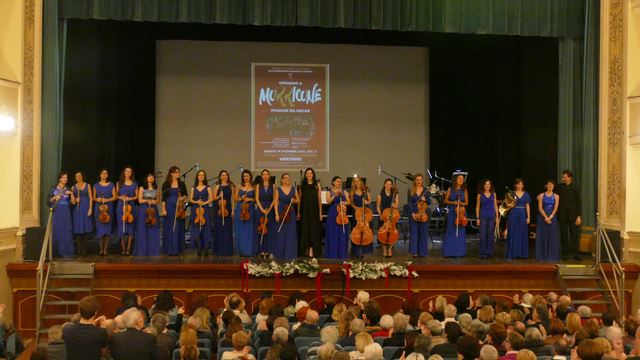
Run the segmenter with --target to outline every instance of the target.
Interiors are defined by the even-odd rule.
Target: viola
[[[418,210],[415,215],[416,215],[416,221],[419,222],[427,222],[429,219],[427,212],[428,205],[426,201],[422,200],[422,196],[421,198],[416,205]]]
[[[225,200],[224,195],[224,191],[223,193],[221,188],[220,190],[220,194],[221,198],[218,202],[218,214],[221,218],[225,219],[224,218],[229,216],[229,212],[227,208],[227,200]]]
[[[456,216],[455,225],[458,226],[463,226],[463,227],[467,226],[468,220],[466,216],[466,207],[458,204],[456,208]]]
[[[343,226],[349,223],[349,220],[347,214],[347,208],[345,204],[342,200],[342,195],[338,195],[341,196],[339,206],[338,204],[337,210],[336,223],[339,225]]]
[[[155,207],[148,205],[147,209],[145,211],[145,224],[150,227],[155,226],[157,222],[156,211]]]
[[[205,209],[200,205],[195,209],[195,213],[196,215],[194,220],[194,224],[197,225],[201,226],[206,224],[206,220],[204,216],[205,212]]]
[[[178,193],[178,200],[176,203],[176,218],[179,219],[185,219],[186,217],[186,213],[184,205],[184,200],[180,200],[180,193]]]
[[[378,229],[378,240],[383,244],[388,245],[392,245],[396,243],[399,238],[399,233],[396,227],[400,217],[400,212],[395,208],[391,207],[382,211],[381,218],[384,222],[382,226]]]
[[[371,220],[373,216],[372,210],[366,206],[365,202],[366,196],[366,190],[363,196],[363,202],[362,207],[356,208],[355,215],[354,215],[357,221],[357,223],[351,233],[351,239],[353,244],[360,245],[368,245],[372,243],[373,239],[373,234],[372,230],[369,225]]]
[[[123,212],[122,219],[123,223],[131,224],[133,222],[134,218],[132,214],[132,206],[126,202],[128,201],[124,199],[123,204]]]
[[[109,213],[109,207],[106,203],[102,202],[99,206],[98,208],[100,213],[98,217],[99,222],[104,223],[109,223],[111,220]]]

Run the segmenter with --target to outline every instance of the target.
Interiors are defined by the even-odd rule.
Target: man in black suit
[[[578,253],[578,248],[581,230],[580,228],[582,223],[581,214],[581,199],[580,194],[573,180],[573,175],[571,171],[567,170],[563,170],[561,179],[562,183],[558,185],[556,191],[559,196],[559,202],[557,214],[560,229],[561,255],[563,260],[567,260],[571,255],[576,260],[582,260]]]
[[[144,328],[144,323],[142,315],[137,308],[130,308],[122,314],[124,326],[127,327],[125,331],[115,334],[110,338],[109,347],[112,356],[114,360],[156,360],[158,356],[155,336],[140,331]]]

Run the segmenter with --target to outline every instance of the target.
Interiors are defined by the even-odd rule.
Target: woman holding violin
[[[180,254],[184,242],[185,234],[185,226],[184,203],[187,198],[187,191],[185,183],[180,178],[180,169],[176,166],[171,166],[162,187],[161,215],[164,216],[163,227],[163,254],[171,256],[176,256]]]
[[[234,222],[236,242],[239,255],[245,257],[254,256],[258,251],[258,240],[255,227],[255,189],[252,182],[253,176],[251,171],[244,169],[241,175],[241,184],[236,188],[235,195],[235,213]]]
[[[338,176],[334,176],[331,182],[332,186],[329,192],[326,193],[326,203],[330,204],[327,215],[326,230],[326,257],[334,259],[346,259],[348,255],[348,247],[350,230],[349,219],[347,216],[347,207],[351,202],[348,192],[342,190],[342,179]]]
[[[135,201],[137,200],[137,184],[135,180],[133,169],[130,167],[125,167],[121,172],[119,180],[116,185],[116,192],[118,196],[118,200],[116,210],[118,234],[120,239],[121,251],[121,255],[131,255],[131,247],[135,230],[135,218],[134,214],[137,214]]]
[[[392,180],[388,178],[384,182],[383,187],[377,197],[376,202],[377,209],[382,224],[379,228],[378,233],[378,240],[382,245],[384,258],[390,258],[393,254],[393,245],[397,242],[399,235],[396,225],[400,216],[398,209],[398,202],[397,189],[395,188]]]
[[[515,203],[506,205],[511,209],[508,214],[507,233],[506,259],[523,258],[528,258],[528,226],[530,222],[530,206],[531,200],[530,196],[524,189],[524,181],[520,178],[516,178],[514,182],[514,189]]]
[[[300,231],[301,231],[299,252],[301,256],[317,257],[321,257],[321,251],[322,247],[321,238],[322,205],[321,196],[321,186],[317,180],[315,171],[311,168],[307,168],[304,172],[304,178],[300,186],[300,214],[301,222]]]
[[[156,256],[160,255],[160,225],[157,204],[159,204],[161,199],[154,173],[148,173],[138,190],[137,194],[139,203],[136,226],[136,234],[134,246],[134,256]]]
[[[48,200],[48,204],[53,208],[52,223],[52,244],[53,252],[52,256],[57,257],[70,257],[75,255],[73,240],[73,233],[71,213],[70,208],[70,204],[72,193],[67,186],[68,182],[68,176],[66,172],[61,172],[58,176],[56,185],[49,191]]]
[[[222,169],[219,173],[217,182],[213,190],[213,201],[215,202],[214,211],[214,220],[215,226],[214,233],[213,250],[214,254],[222,256],[233,256],[233,221],[235,204],[234,191],[234,185],[230,180],[228,171]]]
[[[447,225],[442,248],[443,257],[459,257],[466,256],[466,227],[467,223],[466,214],[466,208],[468,205],[468,194],[465,179],[462,174],[455,176],[453,184],[447,191],[445,197],[445,205],[449,206],[447,218]]]
[[[431,201],[424,183],[424,177],[420,174],[416,174],[413,181],[410,191],[411,211],[411,216],[409,220],[410,230],[409,252],[414,258],[428,256],[428,219],[427,208]]]
[[[287,172],[281,175],[281,185],[275,193],[274,201],[275,219],[277,227],[272,237],[273,243],[272,251],[275,258],[279,260],[290,260],[295,259],[298,255],[296,213],[294,204],[299,203],[297,192],[291,181],[291,177]]]
[[[209,210],[209,205],[213,200],[213,195],[211,187],[208,184],[206,172],[203,170],[199,170],[196,175],[193,187],[191,189],[189,200],[191,204],[191,213],[190,236],[191,241],[195,246],[197,250],[197,256],[208,256],[208,251],[209,243],[212,239],[211,224],[211,218]]]
[[[111,236],[114,219],[113,218],[113,202],[117,200],[115,185],[109,181],[109,173],[107,169],[102,169],[99,174],[99,181],[93,185],[94,192],[93,195],[95,223],[96,225],[96,238],[99,239],[100,248],[99,255],[103,256],[107,255],[109,240]]]
[[[370,227],[370,222],[372,218],[372,212],[369,206],[371,202],[370,196],[362,178],[354,175],[350,197],[351,195],[351,205],[354,210],[354,225],[351,234],[351,256],[359,258],[363,258],[364,254],[373,253],[373,233]]]
[[[82,256],[86,255],[86,245],[88,240],[88,236],[93,230],[93,221],[92,217],[93,211],[93,202],[91,185],[85,182],[84,175],[81,171],[77,171],[74,176],[76,183],[71,189],[71,202],[73,205],[72,212],[73,228],[73,232],[76,239],[77,247],[76,247],[78,255]]]
[[[479,184],[476,202],[476,216],[479,227],[480,235],[480,250],[479,252],[480,258],[484,259],[493,257],[494,253],[494,240],[495,228],[499,218],[499,212],[495,193],[493,183],[490,179],[485,179]]]
[[[275,221],[274,201],[275,186],[272,182],[269,170],[263,169],[261,173],[261,177],[259,183],[255,186],[256,202],[259,218],[258,217],[257,233],[259,240],[259,255],[264,258],[268,258],[270,253],[273,253],[272,248],[272,243],[271,239],[274,233],[277,229],[277,225]]]

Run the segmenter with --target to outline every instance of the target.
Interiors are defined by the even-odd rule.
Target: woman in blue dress
[[[275,221],[274,201],[275,185],[273,184],[269,170],[263,169],[261,173],[261,177],[259,182],[255,188],[257,210],[256,214],[260,215],[257,221],[258,224],[266,222],[266,226],[264,227],[262,232],[258,228],[259,252],[260,257],[267,258],[273,253],[272,248],[272,237],[277,228]]]
[[[77,253],[82,256],[86,255],[86,247],[88,239],[88,235],[93,231],[93,220],[92,216],[93,210],[93,198],[91,185],[85,182],[83,173],[79,171],[75,173],[75,179],[76,183],[71,189],[71,202],[73,205],[72,211],[73,231],[76,242]]]
[[[215,228],[215,232],[213,244],[213,250],[215,255],[226,256],[232,256],[234,247],[233,240],[233,222],[235,202],[234,197],[234,186],[229,177],[229,173],[225,170],[221,170],[218,176],[218,180],[213,190],[213,201],[217,202],[216,207],[216,211],[214,216]],[[223,201],[225,202],[224,213],[221,205]]]
[[[144,182],[138,189],[138,201],[139,205],[136,226],[136,234],[134,246],[134,255],[139,256],[156,256],[160,255],[160,226],[159,215],[157,206],[160,202],[161,198],[153,172],[146,175]]]
[[[53,208],[52,221],[52,244],[53,252],[52,256],[57,257],[70,257],[75,255],[73,243],[73,234],[70,204],[72,193],[67,186],[68,180],[68,176],[66,172],[61,172],[58,176],[58,183],[50,190],[48,200],[49,205]]]
[[[479,256],[483,259],[494,257],[494,243],[497,219],[499,215],[493,182],[489,179],[485,179],[479,184],[476,202],[476,213],[477,223],[479,227],[480,247]]]
[[[235,215],[234,219],[235,231],[235,237],[239,255],[244,257],[255,256],[258,252],[258,239],[256,231],[255,200],[255,188],[252,182],[253,176],[249,170],[243,170],[241,176],[241,184],[236,188],[235,195]]]
[[[383,187],[377,197],[376,202],[378,214],[381,216],[385,210],[389,208],[398,209],[398,201],[397,190],[394,185],[392,180],[388,177],[384,182]],[[383,258],[390,258],[393,254],[393,244],[386,245],[382,243],[383,253]],[[386,220],[384,219],[380,219],[380,225]]]
[[[520,177],[514,180],[514,195],[516,200],[514,204],[507,205],[511,208],[508,215],[507,236],[506,259],[523,258],[528,258],[528,225],[530,222],[530,204],[531,200],[529,194],[524,189],[524,182]]]
[[[418,216],[418,202],[426,202],[427,205],[431,203],[431,199],[428,195],[428,191],[424,185],[424,177],[420,174],[416,174],[413,181],[410,192],[411,210],[411,216],[409,220],[410,230],[409,253],[412,254],[413,258],[428,256],[428,243],[429,239],[428,232],[428,221],[422,221]]]
[[[281,177],[281,186],[278,188],[274,198],[275,208],[275,218],[277,226],[273,239],[273,254],[276,259],[283,260],[291,260],[296,258],[298,254],[298,246],[296,217],[296,213],[294,204],[298,203],[298,196],[296,190],[291,183],[291,178],[288,173],[284,173]]]
[[[176,256],[180,254],[184,243],[185,233],[185,222],[184,218],[179,217],[177,213],[178,208],[187,198],[187,191],[186,186],[180,178],[180,169],[176,166],[171,166],[165,181],[162,187],[162,192],[161,215],[164,217],[163,222],[163,254],[171,256]]]
[[[326,201],[329,206],[326,221],[326,257],[333,259],[346,259],[348,255],[348,248],[350,229],[349,224],[341,225],[337,224],[338,210],[340,207],[344,207],[345,217],[347,207],[351,202],[348,192],[342,190],[342,181],[340,177],[336,176],[331,180],[332,188],[326,194]]]
[[[445,197],[445,204],[449,206],[447,218],[447,226],[443,242],[442,251],[444,257],[459,257],[466,256],[466,228],[460,225],[456,225],[457,216],[456,211],[459,206],[468,206],[468,193],[466,188],[466,184],[464,176],[459,174],[455,177],[453,185],[447,191]]]
[[[109,241],[112,234],[114,220],[113,207],[113,202],[117,200],[115,185],[109,181],[109,173],[107,169],[102,169],[99,174],[99,181],[95,183],[93,187],[94,202],[94,213],[96,229],[96,238],[99,239],[100,250],[99,255],[102,256],[107,256]],[[102,207],[104,211],[100,211]]]
[[[121,172],[119,180],[116,185],[116,190],[118,197],[118,201],[116,207],[116,222],[118,234],[120,239],[121,251],[121,255],[131,255],[131,247],[135,233],[135,225],[137,214],[137,208],[136,203],[138,186],[135,180],[133,169],[130,167],[125,167]],[[131,207],[131,215],[128,219],[124,216],[125,212],[125,207]]]
[[[190,238],[192,244],[195,244],[197,251],[197,256],[209,256],[208,247],[212,239],[211,224],[211,214],[209,210],[210,205],[213,201],[213,195],[212,190],[208,183],[206,172],[203,170],[199,170],[196,175],[194,185],[191,190],[189,202],[192,204],[191,211]],[[198,224],[195,223],[197,216],[196,211],[201,208],[203,212],[204,223],[198,222]]]
[[[547,180],[546,187],[546,191],[537,196],[539,214],[537,218],[536,235],[536,259],[542,261],[559,261],[559,236],[558,232],[559,226],[555,215],[556,215],[560,200],[558,194],[554,193],[554,188],[555,184],[554,180]]]
[[[351,198],[351,205],[354,210],[354,214],[358,208],[368,207],[371,202],[370,195],[361,177],[354,176],[352,184],[352,189],[350,194]],[[351,256],[359,258],[363,258],[364,254],[373,253],[373,243],[366,245],[360,245],[352,241],[351,252]],[[354,219],[354,225],[356,221],[357,223],[357,219]]]

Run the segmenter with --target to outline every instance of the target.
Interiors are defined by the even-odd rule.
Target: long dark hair
[[[383,183],[382,187],[380,191],[380,195],[382,196],[386,196],[385,191],[385,185],[387,182],[391,182],[392,186],[391,191],[391,196],[393,196],[396,190],[395,187],[391,178],[386,178]]]
[[[172,177],[172,175],[171,174],[177,170],[178,171],[180,171],[180,168],[174,165],[169,168],[169,169],[163,185],[163,189],[164,187],[168,188],[171,187]],[[178,180],[178,185],[179,185],[181,181],[179,177]]]
[[[252,172],[247,169],[244,169],[241,174],[240,179],[240,186],[244,186],[244,176],[245,174],[249,174],[249,185],[252,186],[253,184],[253,176]]]
[[[146,174],[142,184],[143,189],[147,189],[148,185],[148,183],[147,179],[149,176],[153,176],[153,182],[151,183],[152,189],[157,189],[157,184],[155,175],[153,172],[149,172],[151,173]]]
[[[75,179],[75,175],[81,174],[80,175],[82,178],[83,182],[88,183],[88,182],[85,176],[84,172],[83,172],[79,170],[74,173],[74,181]],[[77,185],[77,180],[76,183]]]
[[[208,182],[207,177],[206,171],[204,170],[200,170],[196,173],[194,181],[194,187],[196,187],[200,184],[199,183],[198,177],[200,173],[203,173],[204,175],[203,185],[205,185],[206,186]]]
[[[302,184],[300,185],[303,187],[309,187],[313,186],[315,189],[317,182],[316,173],[314,169],[310,167],[309,167],[307,168],[306,168],[303,174]],[[306,175],[307,171],[311,171],[313,175],[312,180],[312,184],[308,184],[308,182],[306,178]]]
[[[263,185],[264,185],[262,178],[262,176],[266,171],[269,176],[268,185],[273,185],[271,175],[269,170],[267,169],[263,169],[260,173],[260,178],[258,184]]]
[[[131,178],[132,183],[135,183],[135,174],[133,168],[130,166],[125,166],[122,170],[120,175],[118,183],[121,188],[125,183],[125,173],[126,169],[130,169],[131,171],[131,175],[130,180]]]
[[[106,172],[107,174],[107,178],[105,179],[108,183],[109,181],[109,176],[110,174],[108,169],[106,168],[102,168],[99,170],[99,174],[98,177],[97,182],[100,182],[101,180],[101,176],[102,172]]]
[[[220,170],[216,184],[221,185],[221,175],[224,173],[226,173],[228,178],[227,183],[230,185],[234,185],[230,178],[229,173],[228,171],[223,169],[224,170]]]
[[[478,188],[477,192],[480,194],[484,193],[484,186],[486,182],[488,182],[490,183],[490,187],[489,192],[491,193],[495,193],[493,181],[491,179],[485,178],[478,184]]]
[[[515,181],[514,182],[513,186],[514,192],[516,187],[516,186],[518,183],[522,183],[522,188],[523,192],[525,190],[525,186],[523,178],[517,178],[513,180]]]
[[[467,188],[466,180],[464,176],[465,175],[459,174],[454,177],[454,181],[451,186],[453,190],[455,190],[457,185],[456,183],[459,176],[463,178],[463,182],[460,188],[462,190],[466,190]]]

